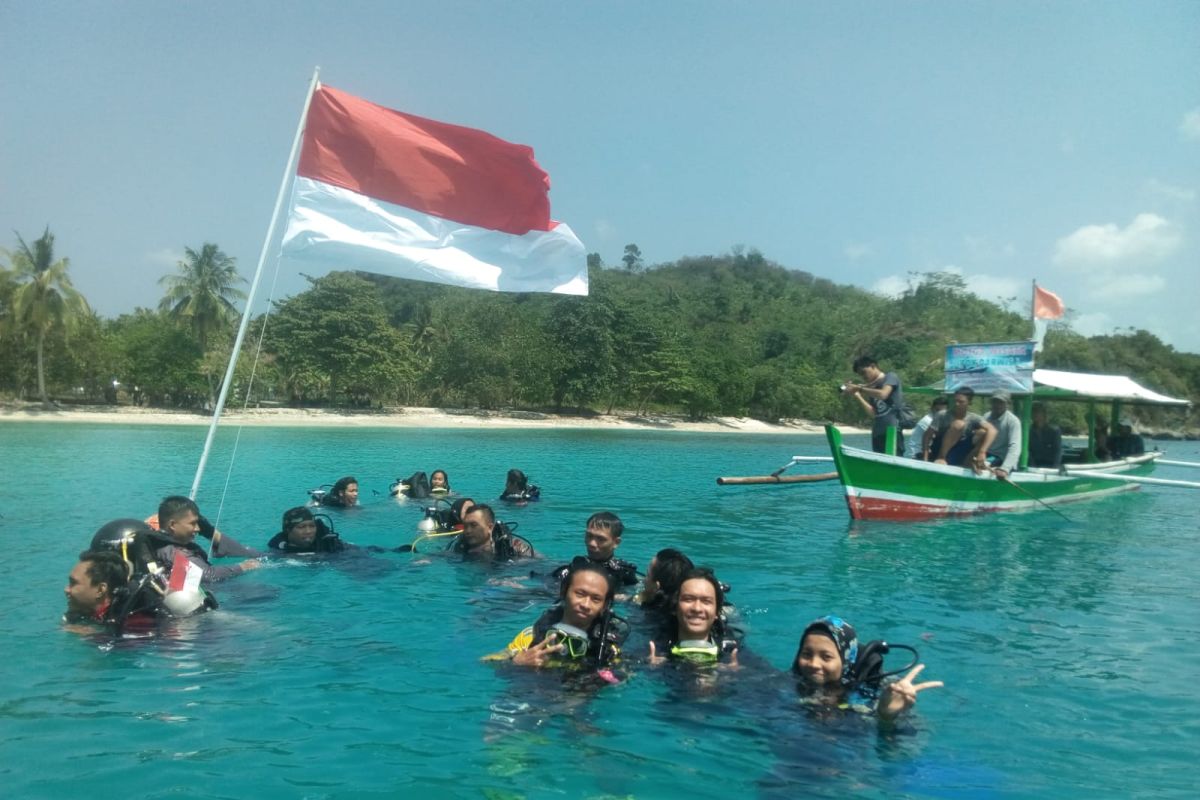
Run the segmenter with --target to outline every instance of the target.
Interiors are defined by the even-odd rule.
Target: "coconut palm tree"
[[[19,248],[8,256],[11,263],[10,277],[18,284],[12,295],[10,312],[6,323],[14,332],[35,338],[38,393],[43,404],[50,405],[45,386],[44,352],[47,335],[58,327],[68,334],[77,321],[91,312],[86,300],[73,286],[68,274],[69,260],[65,258],[54,261],[54,237],[47,227],[41,237],[33,242],[32,247],[17,234]]]
[[[245,279],[238,275],[234,258],[228,256],[215,244],[205,243],[199,252],[185,247],[186,258],[178,263],[178,274],[165,276],[158,282],[168,288],[159,308],[177,319],[187,321],[196,335],[202,352],[207,352],[210,335],[230,323],[238,315],[233,301],[245,298],[246,294],[234,286],[238,283],[245,283]]]

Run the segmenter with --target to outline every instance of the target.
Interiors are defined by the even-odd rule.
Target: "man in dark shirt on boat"
[[[1119,422],[1118,429],[1118,434],[1109,441],[1109,446],[1113,459],[1119,459],[1143,455],[1145,451],[1144,441],[1141,436],[1133,432],[1133,420],[1129,417],[1122,417]]]
[[[894,372],[885,372],[880,369],[875,358],[865,354],[853,362],[853,370],[863,379],[864,383],[847,383],[843,389],[843,393],[855,397],[867,413],[873,415],[872,432],[872,450],[882,454],[886,449],[886,434],[888,427],[896,427],[896,446],[898,454],[904,452],[903,436],[900,427],[899,406],[903,401],[900,380]]]
[[[924,460],[955,466],[968,466],[979,474],[987,469],[986,454],[996,436],[996,428],[981,416],[968,410],[975,394],[971,387],[961,387],[953,394],[953,409],[939,413],[926,431],[922,449]]]
[[[490,506],[483,504],[478,504],[471,507],[463,516],[463,531],[452,543],[451,550],[463,554],[465,559],[503,562],[529,558],[535,558],[539,556],[528,541],[512,532],[504,525],[497,523],[494,513]]]
[[[1044,403],[1036,402],[1032,408],[1032,425],[1029,436],[1028,466],[1035,467],[1057,469],[1062,465],[1062,440],[1060,428],[1048,424],[1048,413]]]

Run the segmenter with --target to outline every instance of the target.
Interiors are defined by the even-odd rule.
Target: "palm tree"
[[[245,293],[235,288],[235,284],[246,282],[237,272],[235,259],[226,255],[215,244],[205,243],[199,253],[189,248],[185,248],[186,259],[178,262],[179,274],[161,277],[159,283],[168,287],[159,309],[174,317],[189,322],[198,339],[202,352],[206,354],[210,334],[231,322],[237,315],[234,300],[245,299]]]
[[[36,353],[38,393],[43,404],[50,405],[45,386],[44,347],[47,335],[56,328],[62,328],[67,334],[77,321],[90,312],[87,302],[73,286],[68,274],[69,260],[65,258],[55,261],[53,252],[54,238],[47,227],[41,237],[33,242],[32,248],[17,234],[19,249],[9,255],[12,267],[11,275],[17,284],[12,296],[11,314],[8,322],[16,332],[34,336],[36,340]]]

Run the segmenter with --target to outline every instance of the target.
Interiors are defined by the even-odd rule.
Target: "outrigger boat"
[[[1155,452],[1103,463],[1095,459],[1096,404],[1111,403],[1114,431],[1125,407],[1131,405],[1186,407],[1191,403],[1154,392],[1123,376],[1095,375],[1038,369],[1033,371],[1033,394],[1015,398],[1025,437],[1020,469],[1002,481],[989,472],[977,475],[974,470],[876,453],[843,444],[841,433],[832,425],[825,426],[832,457],[852,518],[912,520],[1003,511],[1023,511],[1097,498],[1134,490],[1147,483],[1170,485],[1191,483],[1148,478],[1163,453]],[[1061,469],[1031,468],[1026,466],[1031,400],[1088,402],[1089,437],[1086,447],[1074,454],[1080,463],[1064,463]],[[942,393],[942,387],[930,387],[911,391],[915,394]]]
[[[1149,477],[1158,463],[1195,467],[1199,464],[1164,460],[1162,451],[1111,461],[1098,461],[1095,456],[1097,404],[1110,402],[1114,431],[1125,407],[1132,406],[1189,407],[1190,402],[1158,394],[1123,376],[1096,375],[1037,369],[1033,370],[1033,392],[1014,398],[1014,409],[1022,419],[1025,440],[1019,470],[1000,480],[989,471],[977,475],[972,469],[883,454],[845,444],[841,432],[832,424],[825,427],[832,458],[798,456],[770,476],[718,479],[719,484],[765,484],[837,479],[841,482],[852,519],[916,520],[1006,511],[1035,510],[1132,491],[1145,484],[1200,488],[1200,483]],[[1085,402],[1089,404],[1087,445],[1067,453],[1067,460],[1060,469],[1033,468],[1026,465],[1032,400]],[[837,472],[802,476],[782,476],[784,470],[796,464],[831,460]],[[942,385],[906,390],[906,394],[943,394]],[[895,429],[890,430],[887,448],[894,453]]]

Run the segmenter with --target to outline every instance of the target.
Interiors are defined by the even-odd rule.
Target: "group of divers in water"
[[[358,503],[358,480],[345,476],[330,487],[311,491],[312,504],[288,509],[264,554],[217,531],[189,497],[167,496],[149,519],[115,519],[100,528],[70,574],[65,589],[67,608],[63,623],[78,633],[104,627],[116,635],[151,635],[159,618],[187,616],[218,607],[209,585],[260,567],[270,556],[301,556],[357,550],[376,552],[436,552],[463,560],[502,564],[543,558],[528,540],[514,532],[515,524],[498,521],[493,507],[453,495],[446,472],[437,469],[427,479],[423,471],[391,485],[391,494],[418,500],[429,500],[416,542],[393,548],[354,545],[340,539],[325,508],[354,508]],[[659,550],[642,576],[634,564],[615,556],[625,528],[617,515],[604,510],[587,519],[584,542],[587,553],[551,570],[533,573],[558,600],[501,651],[483,658],[533,669],[558,669],[601,685],[620,682],[632,654],[621,652],[632,626],[614,608],[628,603],[648,630],[648,651],[639,660],[652,668],[670,662],[697,673],[697,680],[740,669],[738,655],[743,635],[736,623],[736,609],[725,600],[730,587],[676,548]],[[803,705],[814,711],[870,714],[886,724],[914,706],[919,692],[944,685],[939,681],[916,682],[923,668],[913,647],[876,641],[860,643],[853,625],[831,614],[806,625],[790,667]],[[510,470],[500,502],[519,506],[540,499],[540,490],[516,469]],[[891,649],[906,649],[913,658],[903,669],[885,669],[884,658]],[[232,565],[212,565],[210,558],[244,558]],[[209,553],[196,542],[197,534],[211,542]]]

